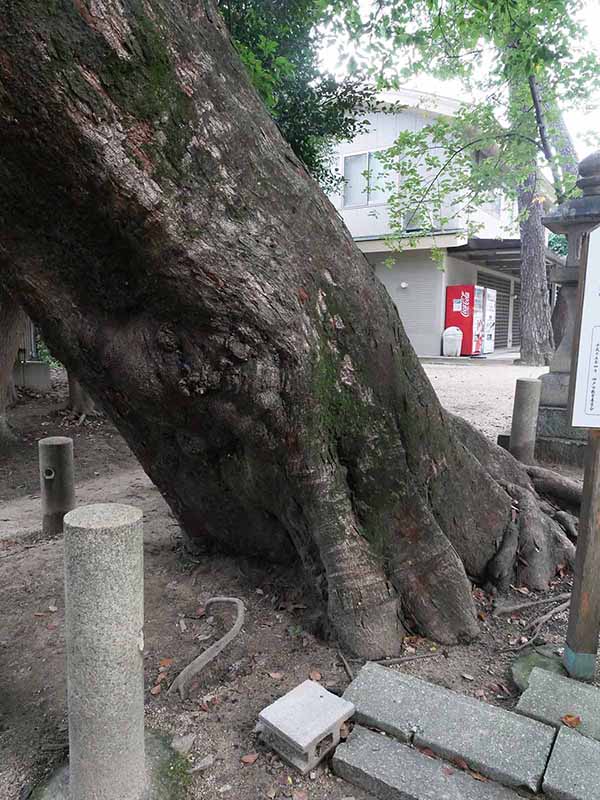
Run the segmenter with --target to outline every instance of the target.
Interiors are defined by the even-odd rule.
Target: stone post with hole
[[[63,517],[75,507],[73,441],[70,437],[57,437],[42,438],[38,443],[40,481],[42,509],[42,525],[43,533],[48,536],[58,535],[63,532]]]

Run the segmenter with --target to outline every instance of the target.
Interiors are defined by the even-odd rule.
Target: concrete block
[[[332,759],[332,768],[337,775],[384,800],[518,800],[518,795],[510,789],[491,782],[481,782],[443,761],[429,757],[411,747],[357,725],[347,741],[338,747]]]
[[[418,679],[369,662],[345,692],[344,697],[356,706],[356,721],[385,731],[403,741],[427,747],[448,760],[459,758],[464,760],[470,768],[507,786],[527,787],[534,791],[539,789],[556,731],[551,727]]]
[[[535,667],[530,674],[528,687],[519,700],[516,710],[522,714],[558,728],[563,728],[562,718],[567,714],[579,716],[582,720],[576,731],[580,734],[600,741],[600,689]],[[600,786],[598,794],[600,798]]]
[[[587,444],[585,441],[560,438],[542,437],[538,436],[536,442],[535,455],[537,460],[541,462],[553,463],[570,465],[579,467],[583,467],[585,463],[585,455]]]
[[[559,731],[542,786],[545,795],[552,800],[597,800],[600,796],[600,743],[584,736],[571,729],[563,728]]]
[[[307,680],[263,710],[259,715],[262,739],[287,761],[304,773],[312,769],[340,742],[340,726],[353,715],[355,709],[352,703],[333,694],[315,682]]]
[[[564,408],[545,406],[540,406],[537,421],[537,436],[545,438],[562,438],[570,440],[587,441],[588,433],[586,428],[573,428],[571,425],[571,416],[568,410]]]
[[[497,439],[497,444],[505,450],[509,450],[510,444],[510,433],[505,433],[501,434],[498,434]]]
[[[14,385],[34,391],[42,393],[50,391],[51,385],[51,374],[49,365],[44,362],[38,361],[27,361],[23,364],[18,364],[14,367],[13,376]]]
[[[540,377],[542,385],[540,403],[543,406],[559,407],[566,408],[568,404],[570,373],[549,372]]]

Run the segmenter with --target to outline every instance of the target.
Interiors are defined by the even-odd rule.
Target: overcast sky
[[[590,97],[591,109],[567,110],[565,114],[566,121],[575,144],[580,158],[584,157],[595,149],[600,149],[600,97]],[[600,0],[586,0],[583,15],[583,20],[588,32],[588,40],[591,46],[600,54]],[[452,82],[442,82],[423,76],[406,84],[406,87],[428,92],[438,93],[446,96],[460,98],[461,94],[460,84]],[[322,62],[330,70],[337,72],[338,60],[338,47],[333,47],[323,51]],[[597,141],[591,145],[588,140],[590,136]],[[362,0],[367,4],[370,0]]]

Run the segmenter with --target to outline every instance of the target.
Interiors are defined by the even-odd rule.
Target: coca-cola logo
[[[460,312],[463,317],[468,318],[470,313],[470,293],[467,291],[461,291],[461,308]]]

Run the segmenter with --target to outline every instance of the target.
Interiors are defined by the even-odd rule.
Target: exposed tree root
[[[581,503],[582,491],[582,485],[551,470],[534,465],[526,467],[526,471],[531,478],[538,494],[548,496],[556,500],[560,506],[566,504],[575,509],[579,509]]]
[[[239,633],[244,623],[245,615],[245,608],[243,602],[237,598],[223,597],[215,597],[208,600],[206,604],[206,609],[217,603],[229,603],[235,605],[237,610],[237,617],[233,626],[223,637],[194,660],[177,676],[169,688],[168,695],[177,689],[182,700],[186,698],[189,684],[192,679],[224,650],[227,646]]]
[[[502,487],[512,500],[512,514],[495,554],[488,564],[487,575],[488,586],[504,593],[512,583],[540,591],[547,588],[559,565],[564,564],[573,567],[576,548],[565,532],[572,534],[565,524],[566,518],[557,515],[556,508],[539,496],[543,489],[559,506],[566,504],[571,508],[579,502],[581,490],[577,483],[541,467],[527,467],[518,462],[506,451],[490,442],[461,418],[453,417],[453,424],[463,444],[479,461],[490,477]]]
[[[579,521],[577,517],[564,510],[561,510],[555,513],[554,518],[563,528],[571,541],[576,543],[578,536],[578,531]]]
[[[494,609],[494,615],[498,616],[511,614],[517,612],[541,605],[553,603],[570,597],[570,592],[569,592],[542,599],[538,599],[513,605],[502,605]]]

